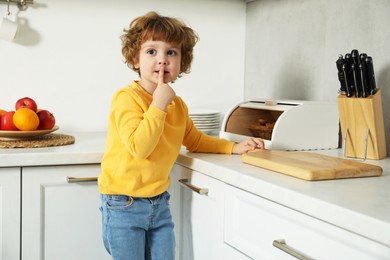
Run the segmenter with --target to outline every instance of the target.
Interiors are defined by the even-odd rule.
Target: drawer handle
[[[200,188],[192,185],[190,184],[188,179],[181,179],[180,178],[179,183],[182,185],[192,190],[193,191],[194,191],[201,195],[207,195],[209,190],[204,188]]]
[[[284,239],[278,239],[273,241],[273,246],[274,246],[283,251],[298,259],[303,260],[315,260],[299,252],[295,249],[287,245]]]
[[[97,181],[97,177],[91,177],[77,178],[68,176],[67,179],[66,177],[68,183],[72,183],[85,182],[95,182]]]

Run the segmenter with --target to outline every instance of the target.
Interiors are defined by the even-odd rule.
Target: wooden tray
[[[45,134],[45,135],[28,138],[20,139],[13,139],[1,140],[0,138],[0,148],[36,148],[56,146],[60,146],[67,145],[75,143],[75,139],[74,137],[70,135],[60,134],[55,134],[51,133],[49,134]]]
[[[379,176],[383,173],[383,169],[378,166],[347,159],[343,159],[311,152],[282,151],[272,150],[256,150],[242,155],[242,161],[249,164],[295,177],[306,180],[314,181],[315,180],[323,180],[349,178]]]
[[[44,130],[24,131],[7,131],[1,130],[0,133],[0,140],[4,141],[5,140],[22,140],[29,139],[45,135],[53,132],[58,130],[59,128],[59,126],[55,126],[51,129]]]

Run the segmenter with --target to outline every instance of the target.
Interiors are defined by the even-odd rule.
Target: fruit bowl
[[[13,140],[34,138],[48,134],[53,132],[59,129],[59,126],[55,126],[51,129],[44,130],[24,131],[8,131],[0,130],[0,140]]]

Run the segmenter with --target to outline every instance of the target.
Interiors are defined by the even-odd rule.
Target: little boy
[[[99,186],[102,202],[103,241],[107,250],[114,260],[131,259],[154,259],[170,260],[175,258],[175,242],[172,219],[168,203],[170,195],[167,191],[170,183],[169,174],[183,144],[190,152],[229,153],[241,154],[256,148],[264,148],[263,140],[256,138],[251,138],[238,144],[204,134],[195,127],[188,114],[188,108],[182,99],[177,96],[169,84],[177,79],[181,73],[189,73],[193,55],[193,49],[199,37],[193,30],[178,19],[162,16],[152,11],[145,15],[137,18],[131,22],[129,27],[122,36],[122,52],[128,66],[139,74],[140,78],[115,93],[111,104],[105,153],[102,160],[102,171],[99,177]]]

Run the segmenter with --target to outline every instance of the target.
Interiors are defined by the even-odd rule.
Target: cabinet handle
[[[72,183],[85,182],[93,182],[97,181],[97,177],[91,177],[77,178],[68,176],[67,179],[66,177],[68,183]]]
[[[205,188],[201,188],[194,186],[190,184],[188,179],[181,179],[179,180],[178,180],[183,186],[187,187],[193,191],[194,191],[201,195],[207,195],[209,190]]]
[[[298,259],[303,260],[314,260],[314,259],[303,254],[299,252],[295,249],[287,245],[285,240],[283,239],[278,239],[273,241],[273,246],[274,246],[292,256]]]

